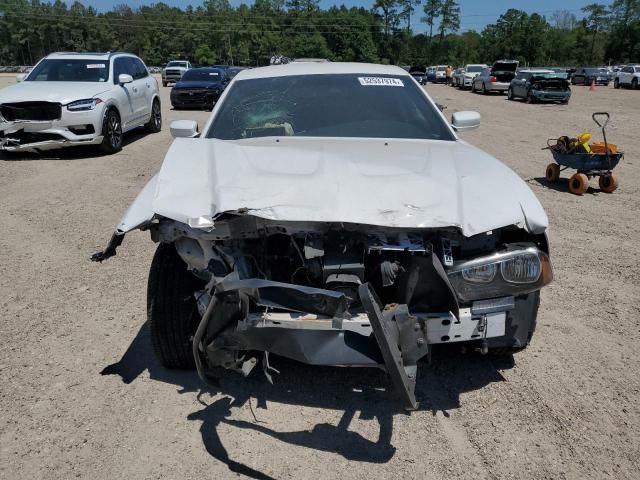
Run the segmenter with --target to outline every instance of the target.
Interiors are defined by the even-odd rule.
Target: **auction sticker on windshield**
[[[358,77],[360,84],[364,86],[387,86],[404,87],[403,81],[397,78],[373,77]]]
[[[104,64],[87,64],[86,67],[88,69],[102,69],[106,68],[106,65]]]

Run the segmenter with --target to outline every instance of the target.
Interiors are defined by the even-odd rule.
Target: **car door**
[[[631,81],[633,74],[633,67],[624,67],[621,72],[619,82],[621,84],[628,85],[632,82]]]
[[[155,81],[150,75],[144,63],[138,58],[131,57],[131,60],[134,66],[136,74],[135,81],[138,92],[137,102],[139,103],[136,107],[141,118],[146,121],[149,117],[151,113],[151,109],[154,90],[153,85]]]
[[[122,74],[127,74],[133,77],[130,64],[127,57],[116,57],[113,61],[113,83],[117,86],[114,90],[114,96],[121,118],[123,129],[126,129],[133,121],[136,115],[134,101],[135,97],[134,86],[133,82],[125,84],[119,84],[118,77]]]
[[[518,73],[510,85],[512,91],[512,95],[515,96],[520,97],[524,96],[524,92],[526,81],[526,73]]]
[[[574,85],[585,83],[584,82],[584,69],[581,68],[575,71],[572,81]]]

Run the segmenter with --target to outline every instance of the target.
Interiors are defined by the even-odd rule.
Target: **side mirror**
[[[27,74],[19,74],[17,75],[16,76],[16,82],[20,83],[21,82],[26,78]]]
[[[479,113],[474,111],[461,111],[453,114],[451,123],[453,127],[456,131],[463,131],[475,129],[480,126],[481,117]]]
[[[170,131],[173,138],[194,138],[199,135],[199,131],[197,122],[193,120],[175,120],[170,125]]]
[[[118,82],[121,86],[122,85],[133,82],[133,78],[131,75],[127,74],[120,74],[118,77]]]

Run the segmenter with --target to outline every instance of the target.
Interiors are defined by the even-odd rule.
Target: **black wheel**
[[[631,88],[635,90],[636,89],[638,88],[638,79],[636,78],[634,78],[631,83]]]
[[[167,87],[168,83],[169,82],[163,81],[162,83],[163,87]]]
[[[617,77],[614,81],[614,87],[615,89],[619,89],[620,87],[619,80]]]
[[[533,93],[529,92],[526,99],[527,103],[532,104],[536,103],[536,99],[535,98],[532,94]]]
[[[510,86],[507,91],[507,96],[508,100],[514,100],[513,92]]]
[[[102,151],[108,154],[112,154],[120,151],[122,147],[123,137],[122,126],[120,117],[118,113],[115,109],[112,108],[107,111],[103,120],[102,134],[104,138],[100,146]]]
[[[156,133],[161,131],[162,123],[162,117],[160,101],[156,97],[153,101],[151,111],[151,115],[149,121],[145,124],[145,128],[148,132],[152,133]]]
[[[157,249],[152,262],[149,276],[147,298],[148,320],[153,350],[162,365],[167,368],[188,369],[196,368],[192,352],[192,340],[200,320],[194,293],[203,288],[203,283],[188,271],[186,265],[179,256],[173,244],[160,244]]]

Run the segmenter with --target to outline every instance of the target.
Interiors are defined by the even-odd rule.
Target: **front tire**
[[[151,115],[149,121],[145,124],[145,128],[148,132],[153,133],[157,133],[161,131],[162,123],[162,119],[161,106],[159,101],[157,98],[153,100],[151,111]]]
[[[148,320],[152,344],[155,355],[164,367],[176,369],[195,369],[192,347],[192,340],[197,328],[200,318],[195,298],[194,293],[202,288],[202,282],[189,272],[186,265],[179,256],[173,244],[160,244],[157,249],[152,262],[149,276],[147,300]]]
[[[99,148],[106,154],[112,154],[116,153],[122,149],[123,137],[122,126],[120,116],[116,110],[111,107],[106,113],[103,121],[102,134],[104,138]]]
[[[507,91],[507,96],[508,100],[514,100],[513,92],[510,86]]]

